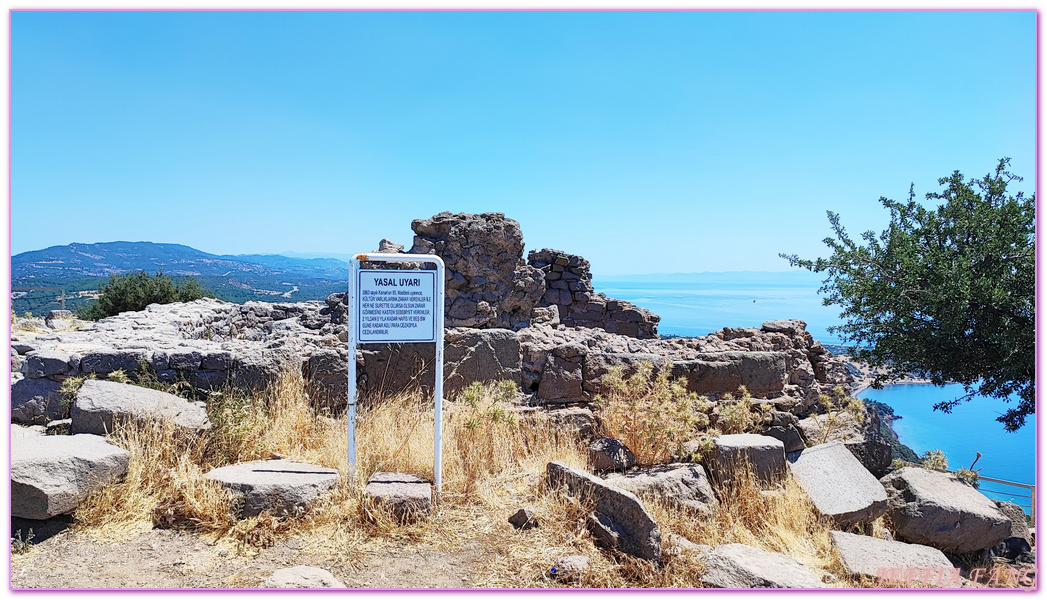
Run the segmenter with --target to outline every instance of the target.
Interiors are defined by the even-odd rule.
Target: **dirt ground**
[[[313,566],[326,569],[349,588],[471,588],[470,578],[475,566],[484,559],[485,552],[479,543],[468,543],[458,552],[451,554],[418,548],[389,548],[366,557],[358,567],[336,559],[327,559],[311,545],[321,544],[324,540],[286,539],[251,556],[243,555],[222,545],[212,545],[190,534],[161,529],[148,530],[118,542],[96,542],[67,529],[31,547],[26,553],[13,555],[11,569],[11,588],[257,588],[274,570],[300,565]]]

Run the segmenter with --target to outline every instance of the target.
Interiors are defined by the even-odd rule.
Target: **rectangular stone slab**
[[[864,576],[879,579],[888,585],[892,581],[897,585],[920,583],[937,587],[960,587],[961,581],[958,571],[940,550],[927,546],[891,541],[833,530],[830,535],[834,546],[847,573],[852,576]]]
[[[831,442],[788,454],[789,467],[797,481],[814,503],[819,512],[834,519],[838,526],[845,527],[863,522],[869,522],[884,514],[887,509],[887,493],[881,484],[841,442]]]

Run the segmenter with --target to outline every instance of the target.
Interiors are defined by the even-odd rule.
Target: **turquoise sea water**
[[[770,319],[797,318],[806,321],[814,338],[825,343],[839,343],[839,339],[826,331],[826,327],[839,323],[837,307],[823,307],[817,292],[821,279],[805,271],[778,273],[760,273],[754,272],[594,277],[595,289],[609,296],[633,302],[660,315],[659,333],[689,336],[705,335],[723,327],[757,327]],[[998,400],[979,397],[958,407],[950,414],[930,410],[935,403],[963,395],[962,386],[892,385],[880,390],[866,390],[861,397],[882,402],[892,407],[901,418],[893,423],[901,441],[920,454],[930,449],[943,449],[950,461],[950,468],[969,466],[978,451],[984,454],[975,467],[985,476],[1023,483],[1033,483],[1035,476],[1035,436],[1033,419],[1019,432],[1007,433],[995,418],[1009,406]],[[983,484],[985,488],[1002,487]]]
[[[838,307],[823,307],[817,292],[820,282],[819,277],[805,271],[789,272],[766,272],[706,273],[604,277],[594,277],[594,287],[608,296],[632,302],[654,312],[662,317],[659,327],[659,333],[687,336],[705,335],[724,327],[759,327],[763,322],[775,319],[794,318],[804,320],[813,336],[824,343],[839,343],[839,338],[826,332],[826,327],[838,322]]]
[[[940,387],[927,384],[894,384],[879,390],[867,389],[858,395],[862,398],[889,404],[901,418],[892,424],[901,441],[920,454],[933,449],[942,449],[948,458],[950,469],[970,466],[979,451],[983,455],[974,468],[981,468],[984,475],[1015,482],[1033,484],[1035,477],[1034,463],[1035,439],[1034,424],[1030,418],[1025,427],[1014,433],[1004,432],[1002,424],[994,420],[1015,402],[1006,403],[998,399],[979,397],[955,407],[949,414],[931,409],[935,403],[961,397],[964,393],[962,385],[952,384]]]

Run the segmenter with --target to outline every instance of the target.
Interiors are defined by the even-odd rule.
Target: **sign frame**
[[[445,311],[445,265],[440,256],[427,254],[360,253],[355,255],[350,262],[347,323],[348,327],[348,351],[347,458],[349,477],[355,476],[356,460],[356,444],[357,372],[356,351],[358,343],[435,343],[435,358],[434,407],[435,411],[434,434],[434,482],[438,495],[442,487],[442,426],[444,333]],[[362,329],[360,319],[359,278],[362,272],[370,270],[360,268],[362,262],[409,263],[435,263],[436,269],[425,269],[421,271],[434,274],[433,316],[435,332],[434,340],[361,341],[359,336]],[[398,274],[417,272],[410,270],[398,270]]]

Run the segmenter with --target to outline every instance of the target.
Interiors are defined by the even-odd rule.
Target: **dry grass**
[[[443,491],[434,517],[427,521],[405,525],[362,501],[364,483],[373,472],[390,471],[432,476],[433,410],[430,402],[409,393],[373,403],[359,413],[357,425],[358,477],[343,482],[302,516],[263,515],[238,521],[228,493],[202,477],[210,469],[230,463],[269,458],[273,454],[338,469],[346,475],[345,420],[318,416],[309,408],[300,375],[290,372],[268,392],[251,398],[222,393],[209,404],[213,430],[202,437],[184,437],[169,423],[126,424],[109,436],[112,442],[131,451],[131,467],[125,481],[105,486],[82,503],[75,515],[78,531],[98,538],[121,539],[133,531],[155,526],[183,528],[247,555],[289,536],[298,536],[301,551],[358,567],[393,547],[413,546],[451,553],[473,547],[480,557],[471,585],[502,587],[700,587],[701,561],[694,553],[675,552],[670,533],[709,545],[737,542],[788,554],[820,573],[842,574],[833,560],[828,523],[819,517],[799,487],[787,479],[777,495],[762,496],[754,478],[743,478],[722,491],[723,507],[715,517],[702,517],[648,498],[646,504],[662,530],[665,558],[660,566],[596,547],[585,527],[588,506],[542,486],[546,463],[556,459],[584,469],[587,458],[584,443],[575,435],[557,431],[541,417],[521,419],[509,406],[510,389],[498,386],[472,387],[456,401],[445,404]],[[549,579],[549,568],[558,556],[580,554],[590,557],[592,567],[583,580],[566,585]],[[541,523],[536,530],[518,531],[506,519],[519,506],[531,506]]]

